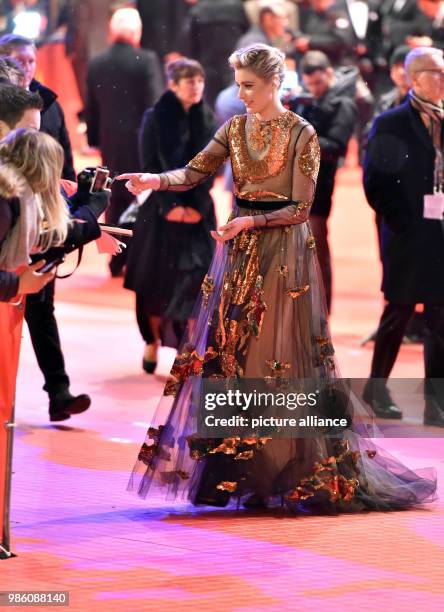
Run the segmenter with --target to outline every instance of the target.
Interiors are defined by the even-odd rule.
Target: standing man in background
[[[444,427],[444,404],[443,391],[435,392],[440,379],[444,379],[444,240],[443,211],[444,207],[443,178],[444,58],[441,49],[420,47],[408,53],[405,63],[412,88],[409,92],[407,101],[377,117],[370,132],[364,170],[364,185],[368,203],[382,218],[381,234],[383,275],[382,288],[386,302],[376,335],[370,378],[365,389],[364,398],[372,407],[376,415],[383,418],[402,418],[402,412],[393,401],[385,384],[395,363],[405,331],[417,304],[424,304],[425,338],[424,342],[425,396],[424,424]],[[430,207],[433,202],[439,204],[436,212]]]
[[[114,172],[118,172],[127,167],[140,167],[138,151],[138,131],[144,111],[149,107],[153,106],[163,90],[163,81],[159,60],[154,52],[140,48],[142,25],[138,11],[133,8],[123,8],[116,11],[110,20],[110,32],[111,46],[103,53],[92,59],[88,68],[88,89],[86,113],[88,144],[101,150],[102,162]],[[111,203],[106,215],[106,222],[116,224],[121,214],[128,206],[133,199],[122,183],[114,182],[112,190]],[[124,253],[111,259],[110,270],[112,275],[117,276],[121,274],[124,263]]]

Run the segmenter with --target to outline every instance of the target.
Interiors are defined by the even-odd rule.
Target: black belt
[[[263,201],[252,201],[243,199],[236,197],[236,202],[239,207],[241,207],[253,210],[269,211],[282,209],[292,204],[297,204],[290,200]]]

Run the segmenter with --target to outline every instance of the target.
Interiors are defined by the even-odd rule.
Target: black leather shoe
[[[153,374],[157,366],[157,361],[143,359],[142,366],[144,371],[149,374]]]
[[[91,399],[87,394],[83,394],[76,396],[71,395],[69,392],[64,392],[50,397],[49,412],[51,422],[63,421],[69,419],[72,414],[79,414],[87,410],[91,404]]]
[[[363,394],[363,400],[370,406],[377,417],[385,419],[402,419],[403,414],[399,407],[395,403],[391,397],[390,393],[386,386],[378,382],[377,383],[370,379],[365,386]]]
[[[439,427],[444,427],[444,410],[435,399],[428,397],[426,400],[424,415],[424,424]]]

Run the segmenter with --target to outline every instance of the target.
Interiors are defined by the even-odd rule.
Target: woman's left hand
[[[234,238],[237,234],[246,229],[252,228],[254,225],[253,218],[250,216],[246,216],[242,217],[237,217],[233,219],[226,224],[220,227],[218,231],[212,231],[211,234],[214,239],[220,242],[224,242]]]

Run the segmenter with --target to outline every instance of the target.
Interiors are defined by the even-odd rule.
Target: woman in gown
[[[132,194],[148,189],[180,191],[192,188],[214,173],[228,157],[231,162],[235,186],[236,206],[230,221],[213,234],[218,246],[154,418],[128,486],[145,497],[151,485],[165,489],[168,498],[187,497],[195,504],[225,506],[233,496],[247,507],[260,507],[283,501],[291,511],[325,508],[329,511],[403,508],[435,499],[436,481],[433,469],[415,473],[358,433],[353,424],[336,437],[249,437],[205,438],[197,434],[199,392],[204,378],[227,380],[243,377],[253,379],[311,379],[324,383],[338,381],[339,377],[327,323],[326,307],[318,270],[315,244],[308,219],[315,190],[320,156],[317,135],[310,124],[281,105],[278,91],[284,75],[284,55],[276,49],[260,44],[236,51],[229,59],[248,114],[231,118],[217,131],[210,143],[183,168],[160,174],[121,174]]]

